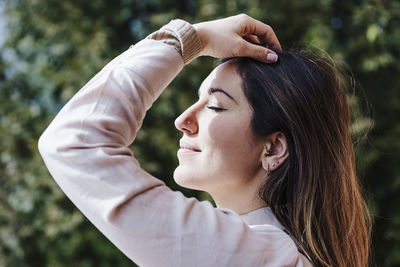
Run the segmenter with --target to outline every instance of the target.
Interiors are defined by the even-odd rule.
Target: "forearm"
[[[198,35],[194,27],[191,25],[181,20],[177,19],[172,21],[168,24],[164,26],[159,30],[149,35],[147,39],[159,40],[162,42],[172,46],[176,49],[179,54],[181,54],[185,64],[189,63],[199,55],[202,49],[202,45]]]
[[[112,144],[112,147],[122,147],[127,148],[133,141],[146,112],[155,100],[183,67],[185,62],[190,62],[198,53],[201,47],[195,31],[191,25],[180,20],[175,20],[158,31],[150,35],[144,40],[133,46],[108,64],[73,97],[60,112],[40,139],[41,151],[45,152],[54,145],[47,147],[50,138],[58,148],[55,156],[71,147],[82,147],[87,146],[91,148],[97,144]]]

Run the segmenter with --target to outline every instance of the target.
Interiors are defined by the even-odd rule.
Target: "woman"
[[[95,226],[132,260],[143,266],[367,266],[369,251],[368,213],[362,199],[355,172],[352,146],[349,136],[350,116],[345,94],[340,86],[331,66],[323,60],[309,55],[280,51],[280,45],[272,29],[268,26],[245,15],[192,25],[180,20],[174,20],[112,61],[73,97],[59,113],[39,141],[39,149],[52,175],[67,195]],[[142,122],[145,112],[184,66],[200,55],[231,59],[221,64],[206,78],[199,90],[199,100],[185,111],[174,123],[183,134],[178,152],[179,164],[174,174],[175,181],[182,186],[209,192],[217,204],[215,209],[209,203],[186,198],[179,192],[173,192],[162,182],[142,170],[128,146],[132,143]]]

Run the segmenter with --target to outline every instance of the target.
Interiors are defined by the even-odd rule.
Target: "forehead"
[[[241,83],[242,83],[242,79],[236,70],[236,68],[232,61],[228,61],[221,64],[215,68],[203,82],[199,90],[199,95],[206,94],[209,88],[220,88],[229,93],[233,97],[239,101],[240,99],[244,98],[244,96]]]

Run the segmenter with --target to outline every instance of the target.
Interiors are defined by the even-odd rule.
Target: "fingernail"
[[[277,55],[272,53],[268,53],[266,60],[269,62],[273,62],[271,63],[277,62],[278,58],[278,57]]]

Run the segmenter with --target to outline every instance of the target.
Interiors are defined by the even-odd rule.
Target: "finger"
[[[249,43],[249,42],[244,41],[244,42],[239,52],[240,54],[237,56],[248,57],[249,57],[257,60],[262,62],[273,63],[277,62],[278,58],[277,54],[273,51],[262,46]]]
[[[253,18],[249,17],[250,19],[250,24],[247,28],[249,32],[246,32],[246,34],[252,34],[257,35],[257,36],[262,43],[265,44],[269,45],[271,48],[281,50],[281,46],[274,31],[273,31],[272,27],[257,20]]]
[[[260,42],[257,36],[252,34],[247,34],[249,35],[245,35],[243,38],[249,42],[253,43],[254,44],[260,44]]]

